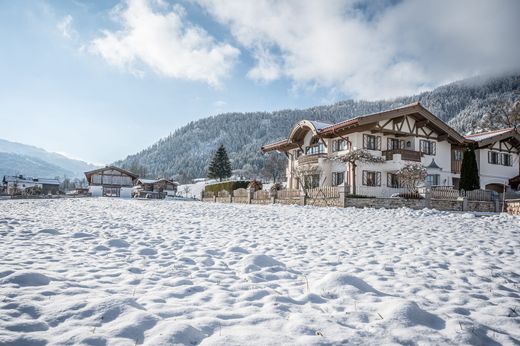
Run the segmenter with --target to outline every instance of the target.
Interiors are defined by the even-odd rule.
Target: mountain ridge
[[[288,109],[270,112],[233,112],[220,114],[190,122],[149,147],[114,163],[128,169],[140,166],[146,166],[149,177],[174,176],[183,183],[193,178],[205,176],[212,154],[221,143],[225,145],[232,163],[233,168],[251,172],[261,172],[266,158],[260,153],[260,147],[270,142],[285,138],[293,125],[302,119],[326,121],[334,123],[361,115],[375,113],[418,101],[430,111],[462,134],[473,132],[483,129],[485,115],[495,106],[502,102],[511,104],[516,97],[514,93],[520,86],[520,74],[493,77],[479,76],[447,84],[420,94],[379,101],[350,100],[340,101],[330,105],[322,105],[304,109]]]
[[[47,151],[44,149],[31,145],[0,139],[0,175],[23,175],[35,177],[61,177],[66,176],[69,178],[83,178],[83,172],[97,168],[98,166],[79,160],[69,158],[61,154]]]

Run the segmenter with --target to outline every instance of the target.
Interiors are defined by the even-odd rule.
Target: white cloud
[[[111,64],[124,68],[136,74],[145,73],[140,66],[147,66],[160,75],[168,77],[205,82],[213,86],[219,86],[221,80],[227,76],[239,54],[239,50],[229,44],[218,42],[203,29],[186,21],[184,10],[180,5],[170,6],[163,1],[141,0],[129,0],[113,10],[113,18],[121,24],[121,30],[115,31],[104,31],[102,37],[97,38],[91,42],[90,51],[100,55]]]
[[[73,27],[73,18],[71,15],[67,15],[57,24],[57,28],[63,37],[64,37],[68,39],[72,39],[76,37],[77,36],[77,32],[76,31]]]
[[[520,12],[520,1],[514,0],[438,0],[404,0],[393,4],[389,1],[364,2],[355,0],[330,0],[326,1],[300,0],[275,1],[269,0],[241,1],[212,0],[197,0],[217,21],[229,27],[232,34],[241,45],[251,51],[256,64],[247,75],[254,80],[270,81],[283,77],[289,78],[297,84],[309,84],[338,89],[359,98],[374,99],[404,95],[418,92],[449,81],[481,73],[494,73],[520,67],[520,47],[517,36],[520,31],[520,22],[517,17]]]

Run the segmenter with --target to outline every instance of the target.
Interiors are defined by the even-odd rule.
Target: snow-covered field
[[[34,201],[0,201],[0,345],[29,345],[136,345],[183,345],[359,344],[464,344],[487,345],[520,344],[520,219],[505,215],[484,217],[433,211],[316,208],[312,207],[232,205],[194,202],[130,200],[92,198]]]

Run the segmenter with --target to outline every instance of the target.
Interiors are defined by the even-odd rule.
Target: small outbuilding
[[[161,199],[167,196],[172,196],[176,195],[177,191],[177,183],[170,180],[164,178],[158,179],[148,179],[138,178],[135,183],[134,192],[135,196],[145,198],[152,198]]]
[[[94,197],[98,197],[102,196],[109,197],[116,197],[131,198],[134,183],[138,177],[138,175],[118,167],[112,166],[106,166],[106,167],[86,172],[85,173],[86,179],[89,185],[89,193]]]

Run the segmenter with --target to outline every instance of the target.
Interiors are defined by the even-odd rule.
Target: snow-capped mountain
[[[36,177],[61,177],[66,176],[69,178],[84,178],[84,172],[98,167],[80,160],[72,159],[60,154],[47,151],[37,147],[0,139],[0,176],[7,175],[24,175]]]

